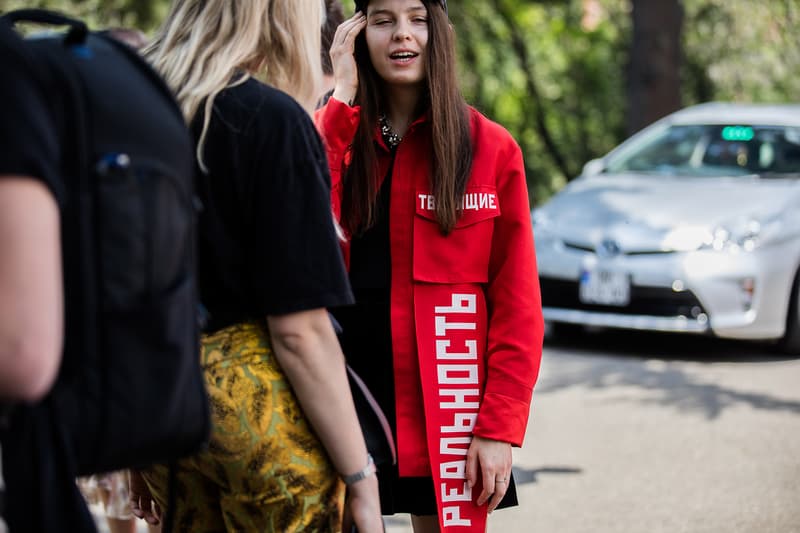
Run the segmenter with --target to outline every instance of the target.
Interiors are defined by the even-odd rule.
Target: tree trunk
[[[631,134],[681,107],[681,84],[680,75],[682,56],[681,33],[682,35],[683,10],[680,0],[632,0],[633,36],[628,69],[628,94],[627,131]]]

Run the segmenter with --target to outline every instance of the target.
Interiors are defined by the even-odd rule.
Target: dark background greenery
[[[468,100],[485,114],[509,128],[524,150],[532,202],[538,204],[580,173],[583,163],[606,152],[629,134],[662,115],[681,106],[712,100],[767,102],[800,101],[800,44],[795,31],[800,22],[800,0],[450,0],[450,14],[458,36],[462,82]],[[135,27],[151,34],[165,13],[169,0],[0,0],[0,12],[19,7],[46,7],[78,15],[97,27],[120,26]],[[347,13],[352,13],[352,0],[344,0]]]

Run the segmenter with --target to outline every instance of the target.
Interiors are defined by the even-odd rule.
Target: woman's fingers
[[[495,477],[494,484],[494,492],[488,502],[488,512],[490,513],[495,510],[504,497],[508,489],[508,484],[509,480],[508,476],[498,476]]]
[[[488,513],[494,511],[507,492],[510,479],[510,474],[502,474],[500,470],[487,469],[482,472],[483,489],[478,498],[477,505],[488,504]]]
[[[131,513],[138,518],[143,519],[150,524],[155,525],[160,523],[161,510],[153,499],[149,489],[138,471],[131,471],[129,481]]]
[[[475,436],[471,444],[467,456],[467,478],[469,483],[480,476],[482,484],[482,490],[476,501],[477,505],[488,504],[488,511],[492,512],[500,502],[507,491],[511,468],[511,446],[507,443]]]
[[[334,91],[332,96],[336,99],[343,102],[352,103],[358,90],[358,70],[354,55],[355,39],[366,25],[366,17],[360,12],[341,24],[335,34],[330,51],[330,55],[334,74]]]
[[[352,17],[344,21],[336,30],[332,43],[332,47],[341,46],[348,43],[352,45],[354,42],[356,37],[366,23],[366,18],[360,11]]]
[[[477,455],[477,448],[471,446],[468,451],[466,466],[466,477],[468,485],[470,489],[474,487],[478,480],[479,470],[479,461]]]
[[[487,464],[481,463],[481,473],[483,490],[481,492],[477,501],[477,505],[483,505],[488,502],[496,490],[495,481],[496,474],[494,468]]]
[[[132,514],[138,518],[144,518],[144,513],[141,509],[140,502],[140,498],[136,495],[132,495],[130,503],[131,509]]]
[[[158,503],[153,500],[152,503],[153,515],[155,519],[154,525],[155,524],[161,523],[160,522],[162,515],[162,511]]]

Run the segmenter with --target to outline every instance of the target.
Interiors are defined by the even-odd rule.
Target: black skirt
[[[408,513],[419,516],[432,515],[437,515],[436,499],[432,477],[399,477],[396,466],[389,465],[379,469],[378,476],[382,514],[387,515],[398,513]],[[509,481],[508,490],[498,506],[499,509],[517,506],[518,502],[514,478],[512,473]]]
[[[367,385],[386,415],[396,439],[396,425],[389,294],[387,289],[354,289],[357,304],[344,308],[334,309],[333,314],[342,327],[340,341],[347,361]],[[396,465],[379,465],[378,474],[382,514],[407,513],[420,516],[437,514],[436,499],[432,477],[400,477]],[[497,508],[505,508],[519,505],[513,475],[509,479],[508,490]]]

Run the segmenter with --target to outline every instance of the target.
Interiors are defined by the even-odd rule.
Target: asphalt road
[[[493,513],[489,520],[489,532],[577,533],[800,533],[800,358],[779,357],[764,346],[702,338],[626,332],[604,332],[546,341],[540,378],[535,391],[529,429],[523,449],[515,450],[515,473],[521,506]],[[387,533],[411,533],[408,516],[387,517]]]
[[[541,374],[535,393],[528,433],[523,448],[515,451],[515,470],[521,507],[495,512],[489,520],[489,532],[582,533],[800,533],[800,359],[778,356],[765,346],[703,338],[619,332],[602,332],[546,341]],[[388,517],[388,533],[411,532],[407,516]]]

